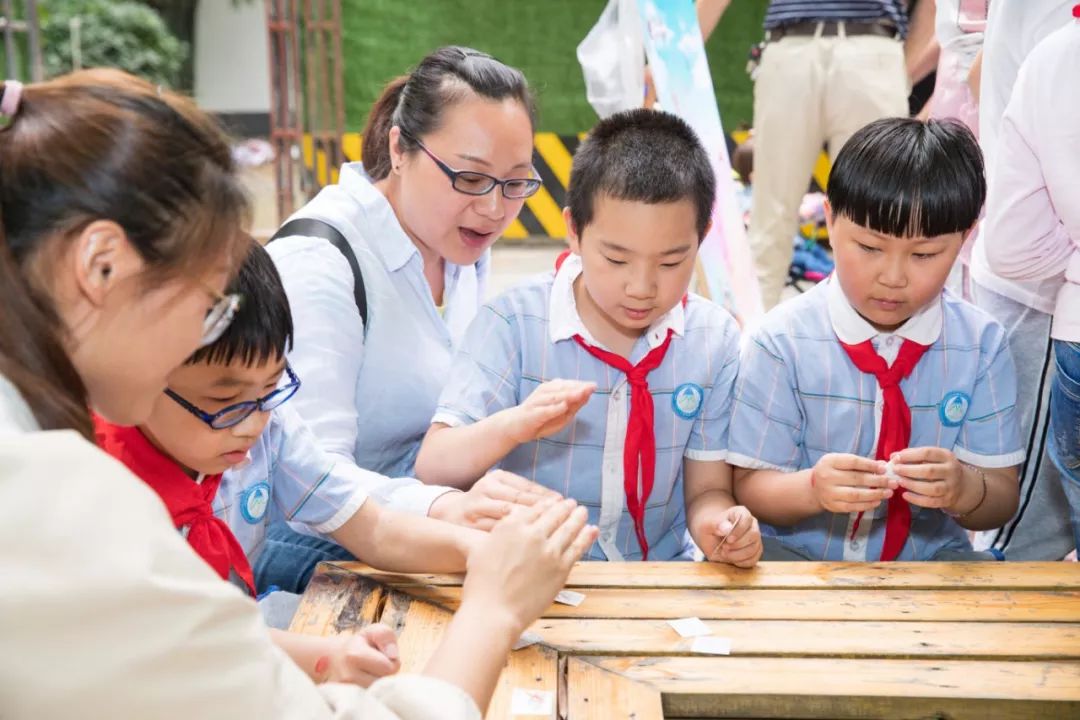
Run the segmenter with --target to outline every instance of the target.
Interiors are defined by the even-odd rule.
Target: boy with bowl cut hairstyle
[[[732,415],[731,454],[739,497],[768,524],[766,532],[806,559],[838,561],[993,559],[993,554],[973,552],[966,531],[996,527],[1010,518],[1018,503],[1017,466],[1025,459],[1017,428],[1015,371],[1003,327],[984,312],[943,290],[963,241],[976,222],[986,193],[980,149],[970,130],[955,121],[879,120],[858,131],[839,153],[830,178],[826,213],[837,269],[827,282],[771,311],[745,344]]]

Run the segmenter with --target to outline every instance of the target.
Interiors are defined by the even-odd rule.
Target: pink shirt
[[[996,154],[989,170],[989,191],[983,239],[987,260],[992,270],[1003,278],[1038,280],[1065,278],[1056,298],[1052,336],[1057,340],[1080,341],[1080,85],[1075,74],[1080,66],[1080,22],[1072,22],[1043,40],[1024,61],[1001,125]]]

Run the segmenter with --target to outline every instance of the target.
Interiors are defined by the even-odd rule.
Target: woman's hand
[[[484,608],[491,616],[499,616],[518,636],[550,606],[555,596],[563,587],[572,566],[595,541],[598,534],[597,527],[587,525],[587,511],[572,500],[545,501],[528,508],[516,508],[492,529],[488,536],[479,542],[470,555],[463,590],[462,605],[470,604]]]
[[[449,492],[436,499],[429,511],[429,517],[485,531],[491,530],[497,522],[506,516],[516,507],[530,507],[543,500],[561,500],[561,495],[540,485],[508,472],[497,470],[489,473],[478,481],[466,492]]]

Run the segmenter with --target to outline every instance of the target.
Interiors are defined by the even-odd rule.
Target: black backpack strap
[[[354,300],[366,332],[368,318],[365,285],[361,270],[354,252],[343,234],[335,227],[324,221],[311,218],[298,218],[285,223],[271,238],[268,243],[283,237],[296,236],[305,236],[322,238],[328,241],[341,252],[347,261],[351,269],[354,281]]]

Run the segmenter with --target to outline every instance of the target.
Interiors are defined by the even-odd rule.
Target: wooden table
[[[583,720],[726,717],[751,718],[1080,718],[1080,565],[1069,563],[764,563],[750,572],[706,563],[579,563],[566,586],[587,595],[580,607],[556,604],[531,629],[543,642],[512,653],[487,717],[509,719],[513,688],[555,692],[556,711],[545,717]],[[323,635],[350,632],[379,620],[399,631],[404,672],[422,668],[460,599],[460,576],[392,575],[349,563],[320,566],[291,625],[294,631]],[[731,640],[731,656],[691,654],[691,640],[680,637],[666,620],[694,616],[703,619],[715,635]]]

